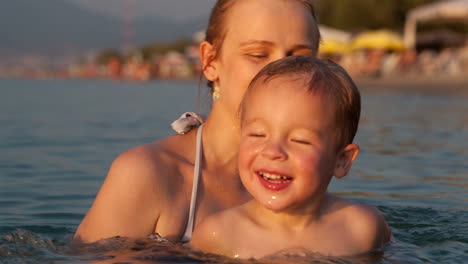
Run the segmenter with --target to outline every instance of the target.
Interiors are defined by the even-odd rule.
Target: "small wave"
[[[30,261],[35,260],[37,261],[42,260],[52,260],[56,258],[57,254],[64,245],[63,241],[54,241],[40,234],[23,229],[17,229],[11,232],[4,233],[0,235],[0,259],[14,263],[15,261],[26,260]]]
[[[47,226],[26,226],[19,228],[0,228],[0,263],[101,263],[154,263],[183,264],[202,263],[269,264],[290,263],[294,264],[321,263],[327,264],[358,263],[430,263],[438,260],[452,262],[458,260],[463,260],[463,252],[467,252],[467,243],[460,241],[456,241],[456,237],[452,236],[440,238],[439,243],[433,242],[427,245],[428,238],[420,238],[426,241],[425,245],[420,245],[415,241],[404,242],[409,238],[402,236],[402,232],[420,231],[429,228],[432,224],[422,226],[419,217],[407,216],[417,214],[426,215],[435,212],[429,209],[425,210],[406,208],[399,210],[388,208],[381,208],[385,212],[394,214],[390,221],[394,227],[396,222],[403,221],[404,226],[400,226],[396,231],[395,240],[381,249],[364,255],[342,258],[325,256],[299,249],[293,250],[285,250],[258,260],[249,259],[245,260],[234,259],[195,251],[185,245],[171,242],[156,234],[137,239],[121,237],[115,237],[73,247],[70,242],[74,230],[69,228],[59,228]],[[440,231],[434,236],[441,236]]]

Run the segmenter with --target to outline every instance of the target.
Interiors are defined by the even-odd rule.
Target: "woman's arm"
[[[78,228],[76,233],[73,238],[75,242],[93,242],[101,239],[115,236],[138,237],[145,236],[153,232],[159,216],[163,209],[161,201],[163,201],[166,196],[164,192],[167,178],[160,176],[165,174],[158,165],[158,152],[147,146],[140,146],[123,153],[112,164],[106,179],[99,192],[91,208]]]

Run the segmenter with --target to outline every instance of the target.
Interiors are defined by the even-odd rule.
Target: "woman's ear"
[[[347,174],[350,169],[352,164],[357,157],[359,153],[359,146],[356,144],[349,144],[338,154],[338,158],[336,163],[335,168],[334,174],[336,178],[342,178],[347,175]]]
[[[212,81],[216,81],[218,78],[218,74],[216,65],[215,61],[216,53],[215,47],[210,43],[206,41],[204,41],[200,43],[200,57],[202,66],[202,70],[207,80]]]

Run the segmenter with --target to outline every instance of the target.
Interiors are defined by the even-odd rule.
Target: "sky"
[[[92,9],[99,12],[116,16],[121,16],[125,5],[132,2],[135,6],[135,16],[149,16],[154,15],[170,19],[174,21],[185,21],[196,18],[204,17],[208,17],[211,8],[214,4],[215,0],[61,0],[63,1],[75,3],[77,5]]]

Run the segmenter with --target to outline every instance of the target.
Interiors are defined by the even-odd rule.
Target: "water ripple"
[[[349,175],[341,181],[333,180],[329,190],[343,197],[376,205],[384,214],[394,234],[394,242],[372,256],[350,259],[329,258],[305,253],[301,256],[287,252],[259,261],[240,261],[201,254],[149,240],[132,241],[122,238],[102,241],[79,250],[68,245],[70,238],[92,202],[113,159],[121,152],[131,147],[150,142],[173,133],[168,125],[183,112],[195,109],[196,84],[162,82],[147,84],[58,81],[37,82],[0,80],[3,88],[0,107],[0,263],[84,263],[104,261],[119,262],[119,256],[127,252],[132,257],[121,262],[160,263],[408,263],[464,263],[468,257],[468,206],[468,98],[418,96],[403,94],[376,94],[363,96],[362,119],[356,140],[361,148],[361,152]]]

